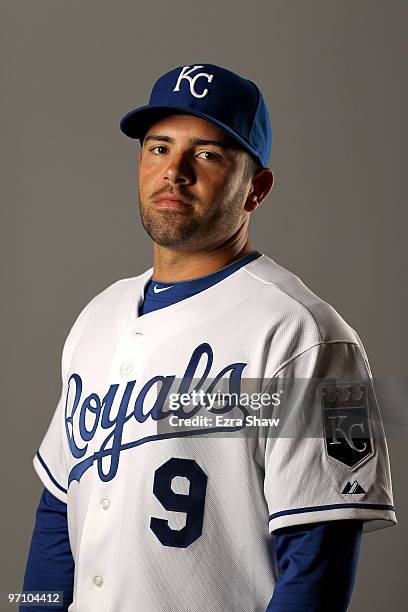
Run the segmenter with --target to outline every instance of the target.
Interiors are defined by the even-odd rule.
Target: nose
[[[190,162],[187,154],[182,152],[173,152],[169,158],[166,167],[165,166],[163,177],[173,184],[190,184],[194,182],[194,171]]]

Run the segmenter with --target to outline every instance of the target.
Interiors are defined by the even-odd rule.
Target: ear
[[[274,178],[272,171],[268,168],[264,168],[252,178],[252,185],[245,204],[244,209],[248,212],[252,212],[260,205],[271,189],[273,184]]]

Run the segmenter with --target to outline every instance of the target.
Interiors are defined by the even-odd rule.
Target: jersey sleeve
[[[50,592],[57,591],[63,593],[63,604],[51,607],[43,606],[20,605],[19,612],[47,612],[47,610],[66,611],[73,598],[74,570],[74,562],[69,541],[67,518],[67,506],[44,488],[41,495],[36,514],[36,519],[29,550],[23,584],[23,591],[46,591]]]
[[[58,499],[67,504],[68,476],[70,452],[65,427],[65,407],[68,383],[68,374],[71,357],[88,317],[91,301],[78,316],[66,338],[62,351],[61,364],[61,393],[47,430],[33,459],[34,468],[45,487]]]
[[[362,521],[330,521],[318,523],[292,526],[277,530],[274,534],[276,555],[279,568],[281,572],[274,588],[272,598],[265,612],[287,612],[322,610],[330,610],[330,612],[343,612],[347,610],[353,591],[361,543]]]
[[[273,411],[273,417],[279,420],[279,426],[269,426],[262,436],[265,466],[264,492],[268,507],[270,533],[282,527],[342,519],[358,519],[363,521],[363,532],[377,530],[397,523],[393,499],[390,465],[386,440],[380,411],[376,398],[371,374],[364,347],[352,342],[326,342],[310,347],[284,365],[266,384],[269,392],[279,393],[280,401]]]
[[[54,413],[46,433],[33,459],[34,468],[44,485],[56,498],[67,504],[67,457],[68,449],[67,447],[66,436],[62,430],[63,422],[64,400],[65,390],[63,385],[61,395]]]

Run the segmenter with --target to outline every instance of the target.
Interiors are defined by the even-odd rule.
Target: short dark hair
[[[245,181],[251,179],[263,169],[263,166],[248,152],[246,152],[246,160],[244,176]]]

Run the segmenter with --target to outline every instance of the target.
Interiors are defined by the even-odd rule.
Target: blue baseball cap
[[[262,167],[267,167],[272,145],[272,132],[268,110],[261,92],[255,83],[238,75],[227,69],[211,64],[195,64],[190,66],[182,66],[171,70],[159,78],[153,87],[148,104],[130,111],[120,120],[120,130],[129,137],[142,140],[150,125],[162,116],[171,112],[189,114],[202,118],[223,129],[234,139],[253,155]]]

